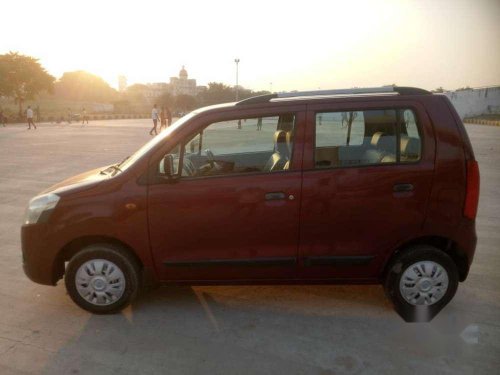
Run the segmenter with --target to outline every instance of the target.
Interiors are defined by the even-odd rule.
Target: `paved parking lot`
[[[29,198],[54,183],[79,172],[121,160],[149,139],[147,120],[117,120],[90,124],[87,128],[76,125],[40,125],[37,131],[29,131],[18,125],[0,129],[0,374],[42,373],[57,374],[152,374],[160,373],[231,374],[305,374],[414,373],[445,374],[498,373],[500,363],[500,127],[473,125],[467,126],[481,169],[481,195],[478,220],[478,249],[468,280],[460,286],[455,298],[431,323],[407,324],[392,310],[380,286],[294,286],[164,287],[147,292],[120,315],[96,316],[79,309],[68,297],[61,282],[55,287],[37,285],[28,280],[22,271],[19,232],[24,209]]]

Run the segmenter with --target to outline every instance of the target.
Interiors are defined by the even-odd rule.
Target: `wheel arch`
[[[90,236],[85,236],[74,239],[65,245],[58,253],[54,261],[53,270],[53,278],[54,284],[60,279],[62,278],[65,272],[65,262],[69,261],[75,254],[85,247],[94,244],[106,244],[113,245],[132,258],[137,264],[141,273],[144,271],[144,264],[134,250],[128,244],[113,237],[100,235],[94,235]]]
[[[435,235],[429,235],[416,238],[408,241],[398,246],[396,250],[392,252],[386,260],[382,269],[381,279],[384,280],[391,265],[394,259],[407,249],[419,245],[429,245],[441,250],[450,256],[456,265],[459,275],[459,281],[464,281],[467,277],[469,270],[469,264],[467,256],[459,247],[456,242],[448,238]]]

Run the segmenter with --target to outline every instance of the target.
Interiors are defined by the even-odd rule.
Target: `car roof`
[[[274,100],[286,99],[303,100],[314,98],[334,97],[343,96],[374,95],[384,94],[401,95],[431,95],[432,93],[424,89],[412,87],[388,86],[381,86],[383,87],[360,88],[326,90],[302,91],[297,91],[278,93],[274,93],[252,97],[238,102],[235,105],[242,105],[262,103],[268,102]]]
[[[380,97],[399,97],[427,95],[432,95],[432,93],[424,89],[412,87],[392,86],[384,86],[380,87],[341,89],[305,91],[298,91],[274,93],[251,97],[240,101],[213,105],[200,108],[194,111],[193,114],[198,114],[217,110],[233,108],[237,107],[242,108],[248,105],[261,105],[274,104],[286,102],[302,103],[308,101],[322,99],[326,99]]]

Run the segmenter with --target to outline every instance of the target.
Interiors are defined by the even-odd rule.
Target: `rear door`
[[[435,146],[430,122],[422,106],[413,101],[398,101],[393,103],[383,100],[376,102],[315,104],[308,106],[302,196],[300,248],[300,276],[309,279],[333,278],[374,280],[388,253],[398,245],[418,235],[424,222],[433,177]]]

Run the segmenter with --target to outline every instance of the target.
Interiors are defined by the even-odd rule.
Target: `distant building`
[[[179,73],[179,77],[171,77],[169,83],[160,82],[154,83],[149,83],[142,85],[140,91],[144,97],[152,101],[157,98],[166,93],[168,93],[174,96],[181,95],[186,95],[195,96],[199,93],[207,89],[206,86],[196,86],[196,79],[188,79],[188,73],[183,65]]]
[[[196,79],[188,79],[188,73],[183,65],[179,73],[179,77],[171,77],[169,85],[169,92],[173,95],[188,95],[195,96],[206,88],[205,86],[196,86]]]
[[[118,77],[118,87],[120,92],[124,92],[127,87],[127,80],[125,76],[121,75],[119,76]]]
[[[144,96],[147,98],[156,98],[169,91],[169,88],[167,83],[160,82],[158,83],[150,83],[146,84],[147,88],[144,92]]]

